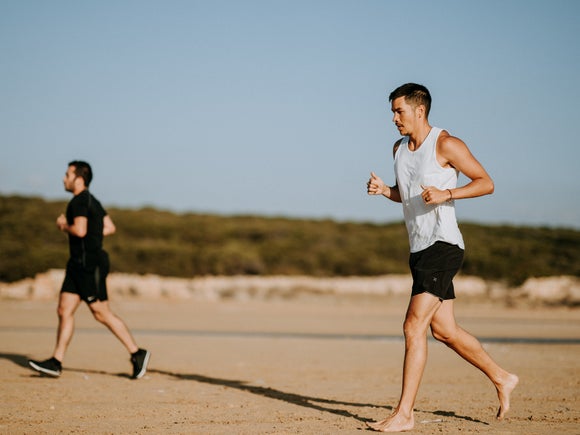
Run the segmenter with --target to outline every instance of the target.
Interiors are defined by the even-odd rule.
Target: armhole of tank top
[[[408,150],[408,137],[403,137],[402,139],[401,137],[399,144],[395,153],[394,154],[393,158],[396,160],[397,157],[401,151],[401,148],[406,147],[407,147]]]
[[[437,151],[438,145],[438,140],[440,136],[440,135],[444,130],[440,128],[438,128],[437,134],[435,139],[434,140],[433,153],[433,157],[437,165],[437,167],[444,171],[451,170],[455,170],[455,168],[451,167],[446,168],[441,165],[438,160],[438,149]]]

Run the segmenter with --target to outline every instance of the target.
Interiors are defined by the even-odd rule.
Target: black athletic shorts
[[[439,241],[424,250],[410,254],[409,263],[413,279],[412,296],[426,292],[430,293],[436,296],[441,300],[447,300],[455,298],[454,288],[452,280],[461,267],[464,256],[464,250],[455,245]]]
[[[109,272],[109,266],[108,255],[103,250],[97,265],[90,267],[83,266],[82,262],[69,259],[66,269],[66,274],[62,285],[61,292],[78,294],[82,300],[89,304],[98,301],[106,301],[108,298],[106,284],[106,278]]]

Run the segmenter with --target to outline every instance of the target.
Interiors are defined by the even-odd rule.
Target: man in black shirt
[[[139,348],[124,322],[110,310],[107,293],[106,280],[109,270],[109,261],[107,253],[102,248],[103,237],[114,233],[116,229],[112,220],[100,203],[89,191],[88,187],[92,179],[92,170],[88,163],[81,161],[72,161],[69,165],[63,181],[65,190],[71,192],[74,196],[67,206],[66,216],[61,214],[57,219],[56,224],[58,228],[69,236],[70,257],[66,269],[66,273],[59,298],[58,313],[59,321],[56,346],[52,358],[44,361],[29,360],[29,365],[38,372],[57,377],[61,374],[64,356],[74,332],[74,314],[82,300],[87,303],[95,319],[105,325],[122,343],[130,353],[133,367],[133,379],[139,379],[145,374],[150,355],[149,351]]]

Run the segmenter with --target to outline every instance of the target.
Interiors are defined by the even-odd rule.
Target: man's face
[[[414,129],[418,119],[417,112],[417,108],[407,103],[405,97],[400,97],[395,99],[391,103],[391,109],[393,113],[393,117],[392,120],[398,129],[400,134],[407,137]]]
[[[77,169],[73,166],[69,166],[65,175],[63,179],[64,187],[66,191],[70,192],[74,192],[75,182],[77,178],[75,174],[75,169]]]

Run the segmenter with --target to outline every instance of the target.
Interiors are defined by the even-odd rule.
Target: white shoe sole
[[[146,351],[146,353],[141,370],[134,378],[135,379],[139,379],[143,377],[145,375],[150,357],[150,351]]]
[[[34,362],[33,361],[29,361],[29,366],[35,370],[41,373],[46,374],[53,377],[59,377],[61,374],[61,372],[48,369],[45,368],[38,365]]]

